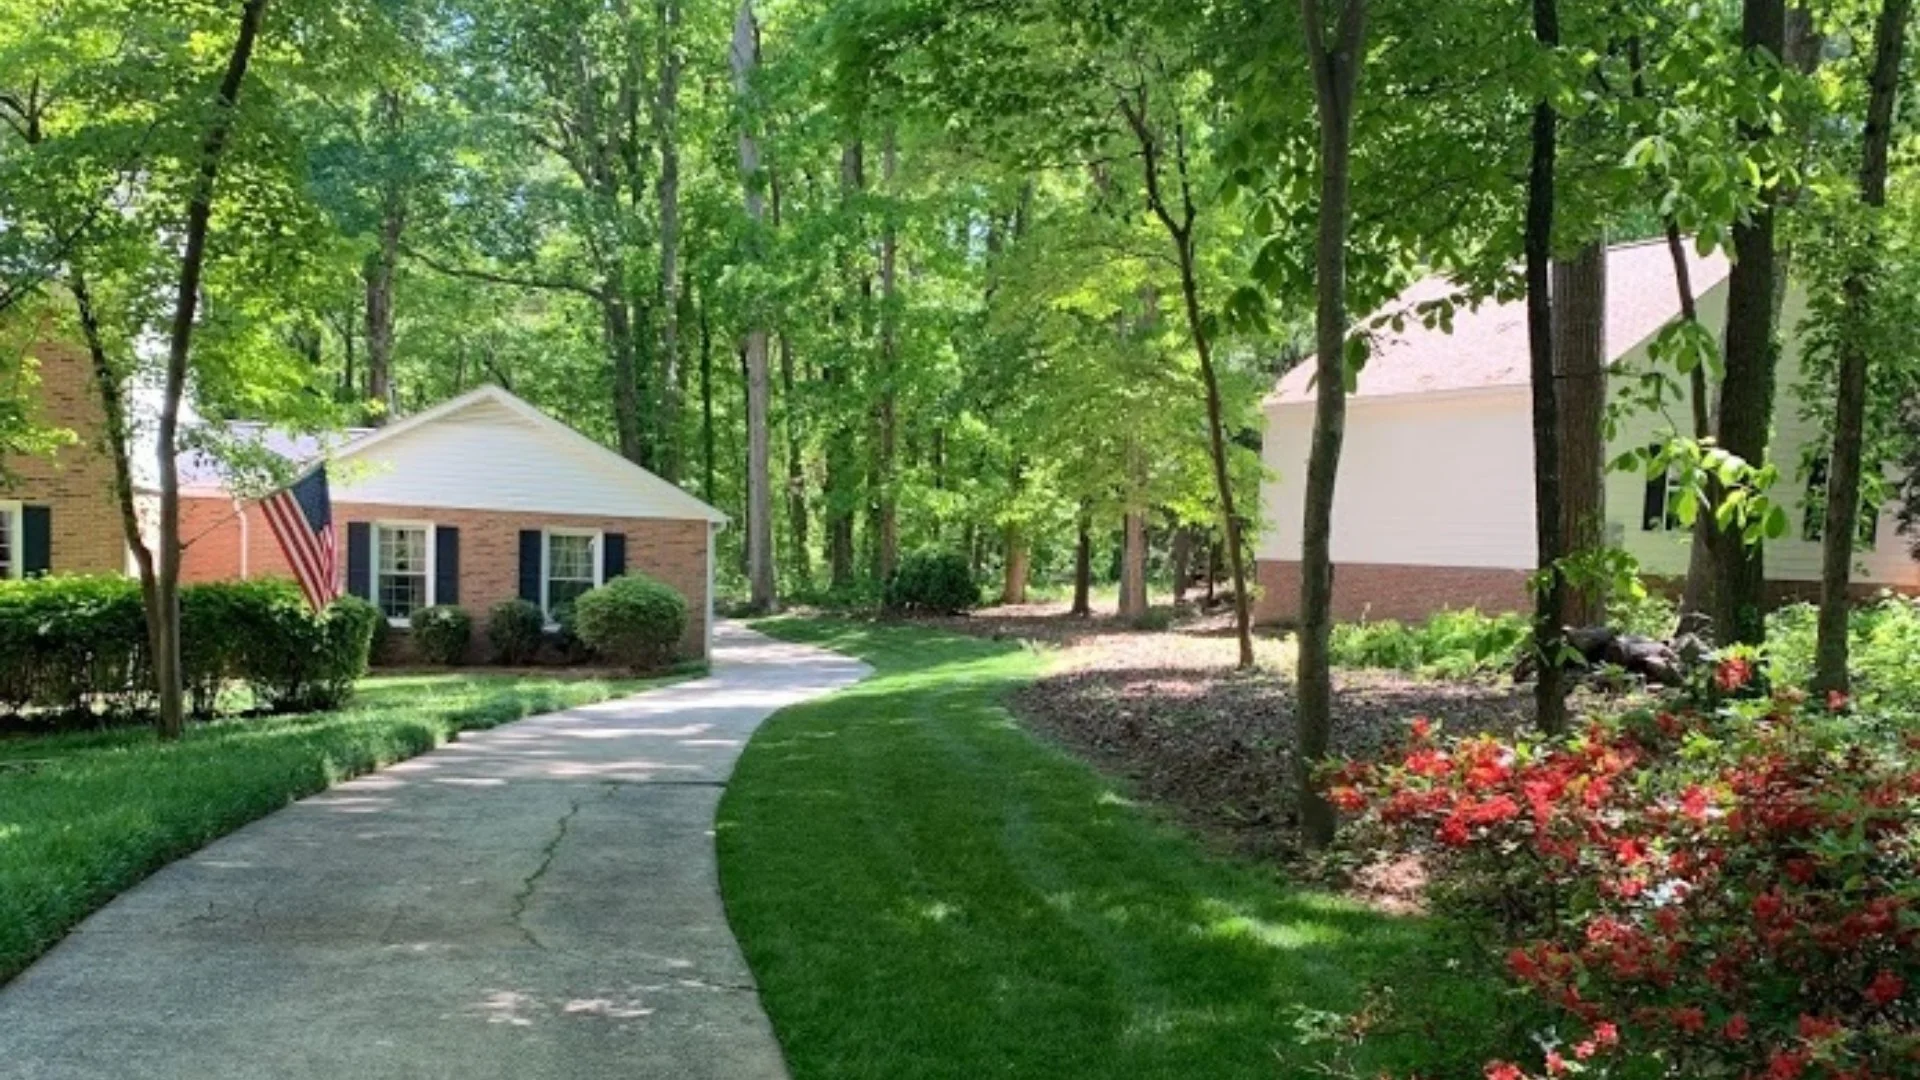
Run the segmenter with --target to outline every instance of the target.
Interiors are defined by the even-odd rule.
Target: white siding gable
[[[725,521],[724,516],[692,496],[495,389],[469,395],[345,447],[334,458],[334,497],[344,502],[629,517]]]

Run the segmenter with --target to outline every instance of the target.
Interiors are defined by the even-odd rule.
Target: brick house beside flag
[[[505,599],[524,598],[549,614],[581,593],[629,570],[642,572],[681,592],[690,620],[681,650],[695,658],[709,654],[713,621],[713,542],[728,520],[722,512],[553,418],[504,389],[489,384],[371,432],[352,431],[336,444],[240,423],[224,434],[312,470],[303,479],[322,475],[334,544],[331,566],[339,589],[376,603],[403,642],[413,613],[427,606],[458,604],[474,617],[478,658],[488,610]],[[15,480],[0,487],[0,578],[45,573],[127,573],[130,568],[113,489],[113,462],[99,444],[104,425],[85,352],[55,339],[29,350],[38,364],[37,420],[76,432],[78,440],[49,457],[5,461]],[[211,460],[185,449],[179,460],[183,582],[278,577],[300,580],[267,515],[275,500],[252,501],[235,495]],[[136,503],[145,516],[155,497],[136,453]],[[302,503],[298,484],[288,489],[292,508]]]

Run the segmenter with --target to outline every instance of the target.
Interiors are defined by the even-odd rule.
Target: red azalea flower
[[[1432,730],[1432,723],[1426,716],[1415,716],[1410,723],[1410,732],[1415,740],[1424,740],[1430,737]]]
[[[1798,1023],[1798,1032],[1802,1039],[1813,1041],[1838,1034],[1844,1030],[1844,1026],[1836,1021],[1811,1016],[1807,1014],[1801,1014]]]
[[[1687,788],[1682,797],[1682,808],[1686,816],[1696,821],[1704,820],[1708,814],[1710,799],[1708,793],[1697,784]]]
[[[1586,1060],[1595,1056],[1597,1052],[1597,1045],[1594,1040],[1588,1039],[1575,1045],[1575,1055],[1577,1059]]]
[[[1600,1022],[1593,1027],[1593,1037],[1600,1045],[1610,1047],[1618,1044],[1619,1036],[1617,1026],[1611,1022]]]
[[[1715,683],[1722,692],[1732,693],[1748,685],[1752,680],[1754,672],[1751,662],[1743,658],[1736,657],[1723,660],[1717,665],[1714,676]]]
[[[1782,1051],[1775,1052],[1770,1060],[1767,1075],[1770,1080],[1795,1080],[1804,1072],[1810,1057],[1803,1051]]]
[[[1364,809],[1367,804],[1366,796],[1353,786],[1341,786],[1333,789],[1329,792],[1329,800],[1339,809],[1349,812],[1357,812]]]
[[[1882,969],[1865,989],[1865,995],[1875,1006],[1884,1007],[1899,998],[1905,989],[1904,981],[1889,970]]]
[[[1826,702],[1828,710],[1835,713],[1846,711],[1850,705],[1850,697],[1846,692],[1839,690],[1830,690],[1827,695]]]
[[[1523,1070],[1510,1063],[1497,1061],[1488,1065],[1485,1070],[1486,1080],[1525,1080]]]
[[[1728,1039],[1734,1041],[1744,1040],[1750,1032],[1750,1025],[1744,1013],[1736,1013],[1727,1021],[1722,1030],[1723,1035]]]
[[[1559,1075],[1567,1071],[1567,1063],[1558,1051],[1549,1051],[1545,1059],[1545,1065],[1549,1075]]]
[[[1697,1033],[1703,1030],[1705,1025],[1705,1015],[1703,1010],[1694,1006],[1675,1007],[1670,1014],[1674,1026],[1679,1030],[1691,1033]]]
[[[1799,884],[1807,884],[1813,880],[1817,873],[1817,866],[1813,860],[1805,857],[1796,857],[1787,860],[1784,865],[1785,871],[1790,879]]]

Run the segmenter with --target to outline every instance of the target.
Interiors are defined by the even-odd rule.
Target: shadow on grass
[[[874,664],[876,676],[859,687],[776,715],[750,743],[720,808],[721,876],[729,910],[798,1080],[826,1077],[1265,1077],[1307,1075],[1329,1050],[1299,1038],[1301,1009],[1351,1013],[1372,1003],[1383,1019],[1351,1064],[1361,1074],[1475,1075],[1503,1036],[1495,984],[1457,972],[1451,947],[1429,923],[1383,915],[1336,897],[1288,887],[1257,867],[1215,859],[1091,769],[1020,730],[999,702],[1038,673],[1042,658],[1021,646],[905,627],[787,619],[763,626],[771,634],[840,649]]]

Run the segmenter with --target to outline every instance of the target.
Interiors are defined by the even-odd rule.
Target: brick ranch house
[[[1350,403],[1333,516],[1334,614],[1337,619],[1420,619],[1449,607],[1502,611],[1530,609],[1526,580],[1536,565],[1529,362],[1524,299],[1456,311],[1452,333],[1423,327],[1411,314],[1413,305],[1448,295],[1453,286],[1431,278],[1411,286],[1392,306],[1410,312],[1405,331],[1380,330]],[[1258,620],[1277,623],[1297,617],[1306,464],[1313,419],[1312,364],[1304,363],[1284,376],[1264,402],[1263,528],[1257,554]],[[1821,516],[1807,495],[1824,485],[1820,428],[1802,408],[1799,325],[1805,297],[1791,290],[1782,313],[1783,342],[1772,454],[1783,474],[1773,493],[1785,503],[1792,531],[1766,546],[1766,571],[1776,596],[1803,596],[1818,590]],[[1608,251],[1605,335],[1614,373],[1651,371],[1648,347],[1658,331],[1680,315],[1672,267],[1664,242],[1618,245]],[[1606,537],[1638,559],[1645,575],[1676,582],[1685,577],[1691,535],[1670,512],[1668,480],[1612,471],[1605,481]],[[1899,536],[1892,508],[1883,508],[1856,556],[1855,589],[1920,592],[1920,568]],[[1691,258],[1689,271],[1703,324],[1723,331],[1729,263],[1718,255]],[[1683,402],[1668,417],[1637,410],[1607,446],[1608,459],[1689,425]],[[1616,395],[1629,380],[1616,377]]]
[[[728,520],[719,511],[496,386],[484,386],[383,428],[349,433],[337,445],[242,424],[226,434],[301,464],[323,459],[328,463],[341,568],[349,592],[375,602],[396,628],[405,629],[413,612],[431,605],[458,604],[475,617],[475,656],[482,655],[486,612],[505,599],[526,598],[547,612],[614,576],[637,570],[665,583],[687,599],[690,623],[681,648],[689,656],[707,656],[711,648],[714,535]],[[112,464],[100,441],[103,422],[84,352],[56,342],[33,347],[40,378],[36,404],[39,422],[74,431],[80,438],[48,458],[7,461],[16,480],[0,492],[0,576],[16,578],[37,573],[127,573],[129,560],[112,491]],[[258,506],[235,495],[209,460],[190,450],[180,456],[183,582],[292,576]],[[135,457],[136,501],[149,521],[154,498],[152,464]]]

